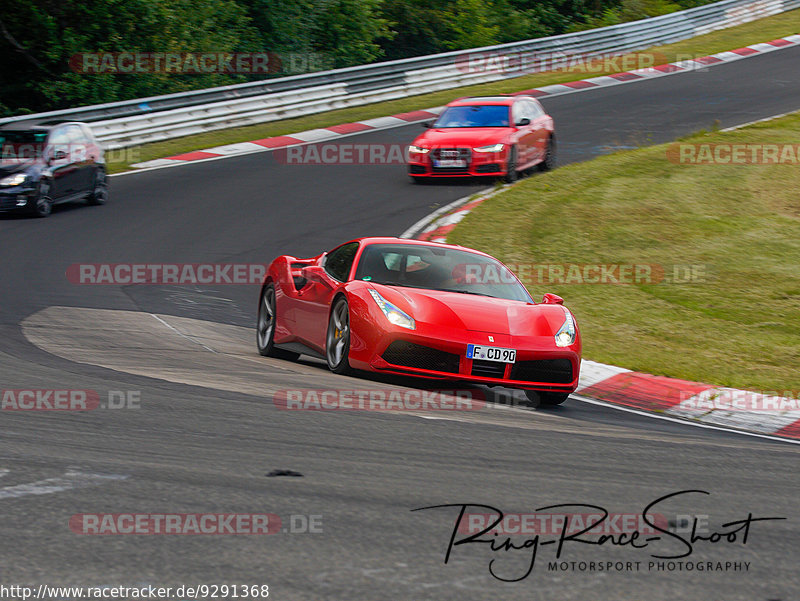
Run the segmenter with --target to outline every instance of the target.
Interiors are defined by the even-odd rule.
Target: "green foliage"
[[[445,18],[448,25],[448,36],[442,43],[448,50],[458,50],[466,48],[474,48],[492,45],[496,44],[500,26],[491,20],[492,11],[493,7],[482,0],[460,0],[450,6],[445,13]]]
[[[215,51],[231,52],[251,49],[256,36],[243,9],[233,0],[96,0],[89,4],[77,0],[6,0],[0,17],[8,35],[0,43],[4,57],[14,56],[6,64],[0,75],[1,102],[15,112],[26,107],[39,110],[113,101],[229,84],[245,78],[214,74],[192,75],[173,75],[153,73],[90,75],[70,70],[70,58],[82,52],[200,52]]]
[[[116,101],[237,83],[265,76],[218,74],[188,75],[149,73],[101,75],[80,73],[70,69],[70,58],[81,52],[241,52],[316,53],[316,68],[341,67],[517,41],[649,17],[702,4],[709,0],[95,0],[90,3],[79,0],[3,0],[0,4],[0,48],[5,62],[0,74],[0,116]]]
[[[314,0],[240,0],[240,4],[247,10],[251,23],[260,39],[260,48],[276,52],[308,52],[312,50],[313,44],[313,33],[315,6]]]
[[[373,62],[383,56],[384,51],[376,41],[380,38],[390,39],[392,35],[388,20],[379,15],[381,0],[328,0],[319,6],[320,12],[315,19],[313,33],[315,50],[331,55],[335,67],[344,67]]]
[[[667,0],[623,0],[616,5],[605,8],[600,15],[590,17],[583,23],[576,23],[571,27],[571,31],[578,31],[613,25],[662,15],[707,3],[702,0],[685,0],[686,4],[692,4],[685,7],[678,3]]]

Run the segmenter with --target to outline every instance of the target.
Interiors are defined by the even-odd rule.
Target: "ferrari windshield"
[[[494,127],[509,127],[509,105],[498,105],[453,106],[446,108],[434,124],[434,128]]]
[[[524,302],[533,302],[527,291],[507,268],[495,259],[464,250],[459,250],[433,245],[372,244],[364,248],[358,263],[355,275],[356,279],[382,284],[472,294]]]

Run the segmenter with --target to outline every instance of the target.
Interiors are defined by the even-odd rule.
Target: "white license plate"
[[[434,167],[441,167],[445,168],[450,167],[466,167],[466,160],[458,159],[442,159],[438,160],[434,160]]]
[[[514,363],[516,359],[516,350],[504,348],[469,344],[467,348],[467,358],[506,363]]]

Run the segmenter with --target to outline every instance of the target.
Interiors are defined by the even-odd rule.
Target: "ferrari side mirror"
[[[563,305],[563,300],[560,296],[550,293],[545,293],[542,299],[542,303],[547,304],[554,304]]]

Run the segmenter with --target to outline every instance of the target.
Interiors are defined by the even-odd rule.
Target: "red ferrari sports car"
[[[530,399],[553,405],[563,402],[578,385],[581,341],[576,321],[557,295],[545,294],[541,303],[536,303],[511,271],[489,255],[464,247],[396,238],[358,238],[308,260],[282,255],[271,263],[261,289],[258,312],[257,345],[261,355],[296,360],[301,353],[323,358],[334,373],[344,374],[356,369],[525,389]]]
[[[425,124],[429,129],[415,139],[409,147],[409,174],[416,183],[434,177],[499,176],[511,183],[518,178],[519,173],[538,165],[540,170],[553,169],[556,159],[556,146],[553,120],[534,97],[521,95],[463,98],[451,102],[434,122]]]

